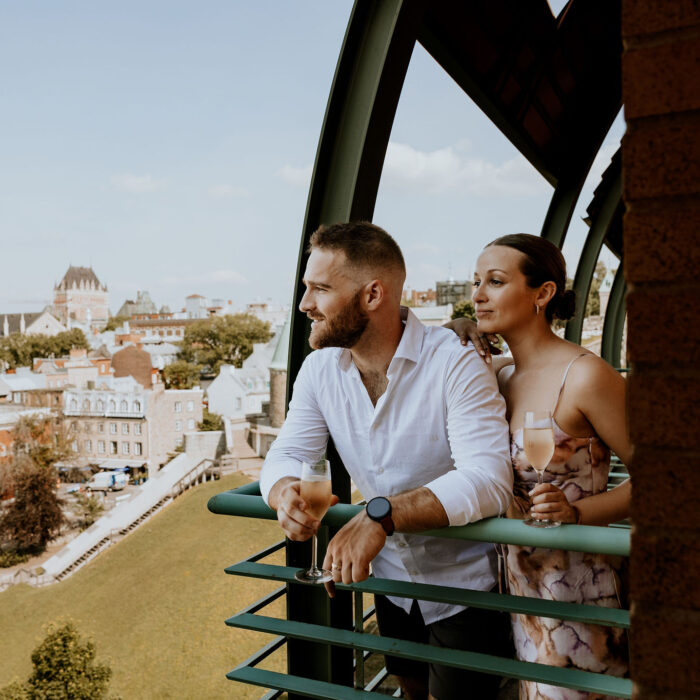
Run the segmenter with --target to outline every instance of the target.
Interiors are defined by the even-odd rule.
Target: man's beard
[[[362,309],[360,298],[363,290],[358,290],[345,309],[331,317],[326,315],[323,319],[323,328],[312,329],[309,339],[310,346],[314,349],[319,349],[329,347],[335,347],[350,348],[354,346],[363,334],[369,322],[369,317]]]

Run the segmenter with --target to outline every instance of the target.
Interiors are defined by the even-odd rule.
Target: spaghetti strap
[[[580,358],[588,355],[591,353],[582,353],[572,358],[572,359],[567,366],[563,375],[556,402],[551,414],[553,418],[556,413],[569,371],[574,362]]]

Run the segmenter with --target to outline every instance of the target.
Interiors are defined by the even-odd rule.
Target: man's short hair
[[[314,249],[320,249],[343,252],[351,266],[374,269],[381,268],[393,268],[400,271],[405,277],[406,271],[403,255],[397,243],[385,230],[369,222],[362,221],[358,222],[342,223],[320,226],[311,236],[308,248],[309,253]]]

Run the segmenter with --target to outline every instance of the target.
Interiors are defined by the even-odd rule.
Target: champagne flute
[[[302,462],[302,468],[300,494],[307,505],[306,513],[317,519],[321,520],[327,511],[330,505],[332,494],[330,466],[328,460],[320,459],[312,463]],[[319,568],[317,564],[317,538],[315,533],[312,537],[312,566],[307,570],[301,570],[295,574],[296,580],[307,583],[324,583],[333,579],[330,571]]]
[[[526,457],[538,474],[538,485],[543,483],[544,473],[553,456],[555,447],[552,417],[550,411],[526,411],[523,434],[524,450]],[[545,528],[557,527],[562,523],[547,519],[536,519],[531,516],[522,521],[527,525],[534,527]]]

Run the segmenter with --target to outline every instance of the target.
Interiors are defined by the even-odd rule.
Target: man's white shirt
[[[301,476],[301,461],[312,461],[324,453],[330,435],[349,474],[365,499],[393,495],[424,486],[431,490],[445,509],[450,525],[461,525],[505,512],[511,500],[513,483],[504,400],[499,392],[495,376],[470,344],[465,348],[451,330],[423,326],[409,310],[400,342],[387,371],[388,386],[374,407],[348,349],[329,348],[312,352],[305,360],[296,379],[287,417],[265,460],[260,479],[261,492],[266,502],[272,485],[285,476]],[[396,532],[371,564],[377,577],[490,591],[496,582],[494,545]],[[426,624],[457,613],[462,607],[441,603],[418,601]],[[408,611],[412,600],[391,597],[391,601]]]

